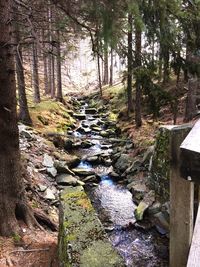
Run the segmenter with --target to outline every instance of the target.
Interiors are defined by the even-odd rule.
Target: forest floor
[[[35,212],[44,223],[44,230],[34,229],[28,229],[21,221],[22,234],[15,234],[10,238],[0,238],[0,267],[14,266],[17,267],[57,267],[57,256],[58,202],[59,196],[52,189],[54,183],[49,174],[48,175],[42,163],[45,154],[49,155],[55,160],[65,156],[62,151],[54,147],[54,145],[45,138],[47,132],[65,132],[69,129],[75,127],[75,121],[72,116],[73,112],[73,97],[66,97],[66,105],[53,101],[45,97],[40,104],[34,105],[29,102],[30,109],[33,122],[33,128],[24,129],[22,124],[20,131],[20,141],[23,175],[29,204]],[[143,118],[143,125],[140,129],[136,129],[134,123],[134,117],[132,114],[128,119],[126,115],[124,87],[121,83],[112,87],[104,88],[103,97],[103,103],[110,107],[110,116],[117,119],[119,114],[118,126],[131,138],[139,150],[143,150],[154,143],[157,129],[163,124],[173,124],[173,118],[170,105],[161,108],[161,115],[159,119],[153,121],[152,114],[146,114]],[[183,92],[179,98],[177,124],[181,124],[183,120],[185,96]],[[42,192],[44,187],[52,188],[50,194],[53,193],[52,199],[46,198]],[[100,106],[101,102],[97,97],[97,92],[94,96],[94,102],[99,101]],[[172,82],[168,90],[174,90],[175,86]]]

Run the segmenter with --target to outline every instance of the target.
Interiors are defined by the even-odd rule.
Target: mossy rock
[[[80,186],[76,187],[67,187],[61,194],[59,239],[59,254],[60,266],[67,267],[81,266],[84,267],[120,267],[125,266],[122,259],[114,249],[110,243],[104,230],[88,197],[84,191],[83,187]]]

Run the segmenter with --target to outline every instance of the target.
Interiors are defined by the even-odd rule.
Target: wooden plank
[[[195,226],[194,232],[192,240],[191,248],[190,249],[189,256],[187,264],[187,267],[199,267],[200,265],[200,206],[199,204],[198,211]]]
[[[172,168],[170,182],[170,267],[185,267],[187,263],[188,255],[193,233],[193,215],[194,193],[194,184],[185,180],[180,178],[179,171]]]
[[[180,162],[180,168],[181,176],[186,179],[190,180],[196,183],[200,184],[200,133],[200,119],[194,126],[182,143],[180,147],[181,151]]]
[[[200,124],[200,120],[198,120],[190,132],[184,140],[179,148],[189,150],[195,152],[200,153]]]

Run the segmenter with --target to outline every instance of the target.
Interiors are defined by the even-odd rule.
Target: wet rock
[[[110,135],[108,131],[103,131],[105,130],[101,131],[100,132],[100,136],[105,137],[109,137],[109,135]]]
[[[97,109],[95,108],[86,108],[85,111],[86,114],[92,114],[92,115],[97,113]]]
[[[115,164],[115,168],[121,172],[123,172],[129,167],[132,162],[132,160],[130,156],[131,155],[125,154],[121,154],[116,163]]]
[[[47,173],[52,177],[54,177],[52,178],[56,177],[57,173],[57,169],[54,167],[49,167],[51,168],[48,167],[47,169]]]
[[[103,130],[99,127],[95,125],[91,125],[90,127],[93,131],[100,132]]]
[[[144,184],[135,184],[137,185],[133,185],[130,189],[133,195],[135,200],[138,201],[142,200],[144,198],[145,194],[147,191],[146,185]]]
[[[89,141],[84,141],[82,142],[81,143],[81,148],[89,148],[94,145]]]
[[[74,117],[79,120],[85,120],[86,119],[86,115],[81,113],[74,113],[73,116]]]
[[[56,179],[57,184],[59,185],[68,186],[66,185],[74,186],[78,184],[78,179],[71,175],[67,174],[61,174],[57,176]]]
[[[104,150],[105,148],[105,150],[108,149],[112,148],[112,145],[106,145],[102,144],[101,146],[101,150],[102,148]]]
[[[110,159],[104,159],[104,160],[103,164],[107,167],[110,167],[112,164],[112,160]]]
[[[152,203],[154,204],[148,208],[148,213],[150,216],[160,212],[161,210],[161,203],[157,202],[154,202],[156,203]]]
[[[143,219],[144,213],[148,208],[148,207],[152,205],[155,200],[155,192],[152,190],[146,194],[144,198],[139,204],[139,205],[135,210],[135,214],[136,220],[140,220],[139,221]]]
[[[90,170],[82,168],[75,168],[71,170],[73,171],[73,172],[78,175],[83,176],[88,176],[93,175],[96,173],[92,170]]]
[[[82,127],[87,128],[89,127],[89,125],[87,121],[82,121],[81,125],[82,123]]]
[[[73,149],[77,149],[81,148],[81,143],[83,142],[76,142],[74,143],[73,144]]]
[[[65,161],[56,161],[54,164],[54,166],[56,169],[58,173],[65,173],[69,174],[74,175],[73,171],[70,170]]]
[[[88,176],[82,179],[83,181],[83,182],[87,183],[88,182],[97,182],[98,180],[97,176],[95,175],[91,175],[89,176]]]
[[[159,233],[163,234],[167,234],[169,231],[169,217],[165,214],[167,213],[160,212],[155,214],[154,213],[154,217],[153,221]]]
[[[70,151],[73,147],[73,141],[69,139],[67,139],[66,141],[65,139],[64,146],[63,145],[64,149],[67,149],[65,150]]]
[[[120,179],[120,175],[117,173],[113,171],[109,173],[110,177],[116,180],[119,180]]]
[[[97,163],[99,158],[97,157],[99,156],[89,156],[91,157],[87,157],[86,160],[91,163]]]
[[[43,164],[42,162],[43,166],[48,167],[50,168],[54,166],[54,162],[52,158],[52,157],[47,154],[44,154]]]
[[[69,168],[74,167],[76,167],[80,162],[81,161],[80,158],[74,155],[72,155],[65,153],[62,154],[58,152],[54,152],[53,154],[57,160],[58,159],[60,161],[65,162],[66,164]]]
[[[49,188],[47,188],[44,195],[44,198],[48,200],[55,200],[56,198],[54,193],[53,190],[52,190]]]
[[[83,134],[87,134],[91,133],[91,129],[89,128],[79,127],[77,130],[78,132]]]

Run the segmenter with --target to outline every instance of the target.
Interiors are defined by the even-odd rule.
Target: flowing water
[[[168,265],[167,239],[159,235],[154,229],[148,230],[137,229],[134,225],[136,221],[134,215],[134,211],[136,207],[132,199],[132,194],[127,190],[125,186],[119,184],[112,179],[109,174],[113,170],[112,166],[107,167],[101,164],[92,164],[83,159],[78,167],[87,169],[88,170],[94,170],[96,174],[100,177],[100,181],[98,185],[94,186],[88,186],[86,189],[95,208],[101,221],[105,228],[112,244],[125,260],[126,266],[131,267],[131,266],[138,267],[167,267]],[[104,144],[111,145],[109,142],[100,137],[98,133],[93,132],[87,135],[83,134],[87,137],[88,136],[93,145],[89,148],[76,150],[75,153],[82,157],[82,158],[90,156],[99,155],[102,153],[109,156],[112,150],[109,145],[108,147]],[[88,127],[92,124],[96,123],[98,120],[91,115],[86,115],[86,119],[83,123]],[[83,136],[83,135],[75,131],[73,134],[78,137]],[[91,137],[97,137],[101,140],[92,140]],[[84,108],[80,111],[84,114]],[[103,130],[105,126],[101,126]]]

